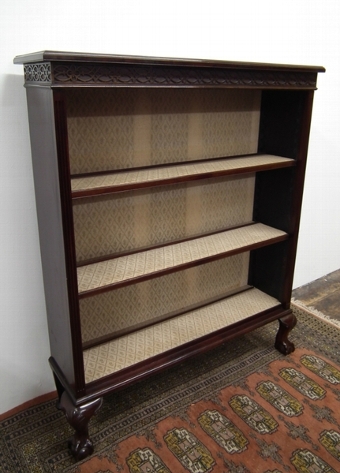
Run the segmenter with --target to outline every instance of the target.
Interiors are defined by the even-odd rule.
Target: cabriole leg
[[[59,408],[63,411],[69,424],[75,429],[75,433],[69,442],[69,447],[73,455],[77,461],[82,460],[93,453],[93,443],[89,437],[88,428],[88,424],[91,418],[101,407],[103,399],[99,398],[79,406],[75,406],[68,395],[66,391],[64,391],[61,396],[59,404]]]
[[[280,352],[285,355],[292,353],[295,349],[294,344],[288,340],[288,336],[290,331],[294,328],[297,322],[296,316],[292,313],[280,319],[279,320],[279,327],[275,343],[275,348]]]

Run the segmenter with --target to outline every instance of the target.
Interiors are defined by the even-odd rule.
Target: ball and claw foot
[[[287,355],[291,353],[295,350],[295,346],[292,342],[288,340],[288,336],[290,332],[295,326],[297,322],[296,316],[292,313],[280,319],[279,320],[279,329],[276,338],[275,343],[275,347],[281,354]]]
[[[65,390],[61,396],[60,400],[57,407],[64,412],[68,422],[75,430],[74,436],[69,440],[68,445],[72,454],[77,461],[79,461],[87,457],[93,453],[94,448],[88,432],[88,424],[91,418],[101,407],[103,401],[102,397],[78,406],[75,406]]]
[[[94,449],[93,444],[90,438],[82,439],[77,439],[77,437],[76,433],[68,442],[68,446],[74,458],[78,461],[82,460],[89,456],[93,453]]]

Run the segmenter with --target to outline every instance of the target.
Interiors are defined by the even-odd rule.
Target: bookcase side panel
[[[258,173],[255,186],[254,213],[254,219],[284,231],[290,235],[287,244],[283,244],[276,249],[268,248],[256,252],[251,256],[250,277],[250,282],[288,305],[290,301],[296,253],[305,171],[308,147],[308,141],[311,118],[313,95],[313,91],[264,91],[262,97],[262,104],[259,143],[259,152],[271,153],[296,160],[296,167]],[[262,268],[271,268],[275,276],[274,280],[263,276]],[[276,251],[276,257],[271,253]]]
[[[58,166],[54,122],[53,101],[52,92],[47,88],[27,88],[27,94],[33,167],[41,254],[44,285],[51,353],[69,384],[73,385],[75,381],[75,374],[73,362],[72,343],[65,261],[65,256],[59,186]]]

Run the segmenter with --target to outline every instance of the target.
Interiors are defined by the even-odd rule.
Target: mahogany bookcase
[[[100,408],[104,395],[275,320],[279,321],[275,347],[285,355],[295,350],[287,335],[296,323],[290,304],[313,99],[319,67],[199,60],[157,58],[45,51],[16,57],[13,62],[24,66],[42,262],[51,352],[50,360],[59,397],[58,405],[75,431],[70,447],[76,459],[84,458],[94,450],[88,431],[89,418]]]

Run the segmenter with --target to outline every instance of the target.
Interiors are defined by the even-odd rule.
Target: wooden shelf
[[[119,371],[202,337],[237,323],[259,313],[280,305],[279,301],[255,288],[248,290],[199,309],[188,312],[182,315],[137,331],[84,351],[84,360],[86,384]]]
[[[118,192],[145,187],[153,187],[155,186],[221,176],[232,174],[246,173],[264,170],[293,166],[296,162],[292,159],[272,155],[262,154],[228,158],[205,160],[200,162],[161,166],[155,166],[136,170],[127,170],[108,173],[103,173],[87,176],[73,177],[71,181],[72,197],[77,198],[108,193]]]
[[[127,255],[83,266],[77,268],[79,297],[84,297],[127,285],[136,282],[141,281],[172,272],[189,268],[198,264],[260,247],[287,239],[288,235],[284,232],[260,223],[252,224],[193,239]]]

